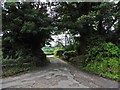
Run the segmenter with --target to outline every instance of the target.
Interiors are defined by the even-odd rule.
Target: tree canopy
[[[3,6],[2,7],[2,23],[3,35],[2,39],[3,43],[2,45],[3,53],[4,58],[8,56],[13,56],[11,57],[15,58],[15,53],[19,51],[19,50],[23,50],[23,52],[31,53],[33,55],[38,57],[38,56],[44,52],[40,49],[45,45],[45,43],[51,39],[51,35],[54,34],[58,34],[62,32],[68,32],[68,34],[72,35],[73,38],[72,38],[75,44],[73,45],[78,45],[77,51],[81,53],[83,53],[86,51],[87,47],[96,43],[96,41],[102,40],[107,42],[109,41],[114,43],[120,47],[120,2],[116,3],[112,2],[54,2],[50,3],[50,2],[46,3],[40,2],[5,2]],[[78,37],[75,36],[78,35]]]
[[[52,19],[48,17],[46,3],[42,3],[38,2],[39,3],[31,2],[21,2],[23,3],[17,2],[8,2],[4,3],[4,8],[3,6],[2,11],[3,31],[4,35],[3,36],[3,51],[9,54],[10,51],[14,51],[13,52],[17,49],[17,50],[25,48],[28,49],[30,49],[33,54],[37,53],[35,52],[40,50],[44,45],[48,38],[50,38],[50,35],[53,29],[52,23]]]
[[[57,23],[56,24],[60,30],[64,32],[65,31],[67,30],[68,31],[74,36],[78,34],[81,36],[75,40],[82,45],[81,46],[86,46],[87,39],[89,41],[87,37],[93,37],[95,35],[99,35],[101,37],[105,37],[103,38],[107,41],[110,41],[115,43],[119,43],[119,29],[115,27],[119,27],[120,8],[120,2],[116,3],[112,2],[62,2],[61,4],[60,2],[57,8],[55,8],[55,10],[57,13],[55,18]],[[81,48],[83,49],[85,47]],[[83,51],[85,51],[84,49]]]

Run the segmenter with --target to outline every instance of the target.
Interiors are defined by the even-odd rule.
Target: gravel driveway
[[[90,74],[79,70],[70,65],[63,61],[52,56],[50,57],[49,55],[48,59],[49,58],[51,62],[48,66],[40,68],[39,68],[36,70],[23,74],[18,76],[10,77],[2,79],[1,79],[2,81],[1,86],[2,84],[2,88],[118,88],[118,82],[110,80],[100,77],[96,75]]]

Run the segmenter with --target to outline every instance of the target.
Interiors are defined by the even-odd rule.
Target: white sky
[[[53,48],[54,46],[58,44],[57,43],[58,39],[61,43],[63,43],[64,46],[65,42],[65,34],[61,34],[57,35],[53,35],[51,37],[55,40],[50,42],[50,43]]]

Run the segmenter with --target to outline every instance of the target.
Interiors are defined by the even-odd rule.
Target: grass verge
[[[26,66],[22,66],[18,65],[19,66],[10,67],[6,67],[2,68],[2,78],[9,77],[10,76],[14,76],[26,73],[37,69],[38,68],[40,68],[33,65]],[[47,57],[46,60],[46,64],[42,66],[39,67],[42,67],[47,65],[51,62],[50,61]]]

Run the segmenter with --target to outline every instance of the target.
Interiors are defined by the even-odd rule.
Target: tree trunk
[[[102,24],[103,18],[100,18],[99,21],[98,28],[97,26],[98,34],[102,35],[105,34],[105,29],[104,29]]]

